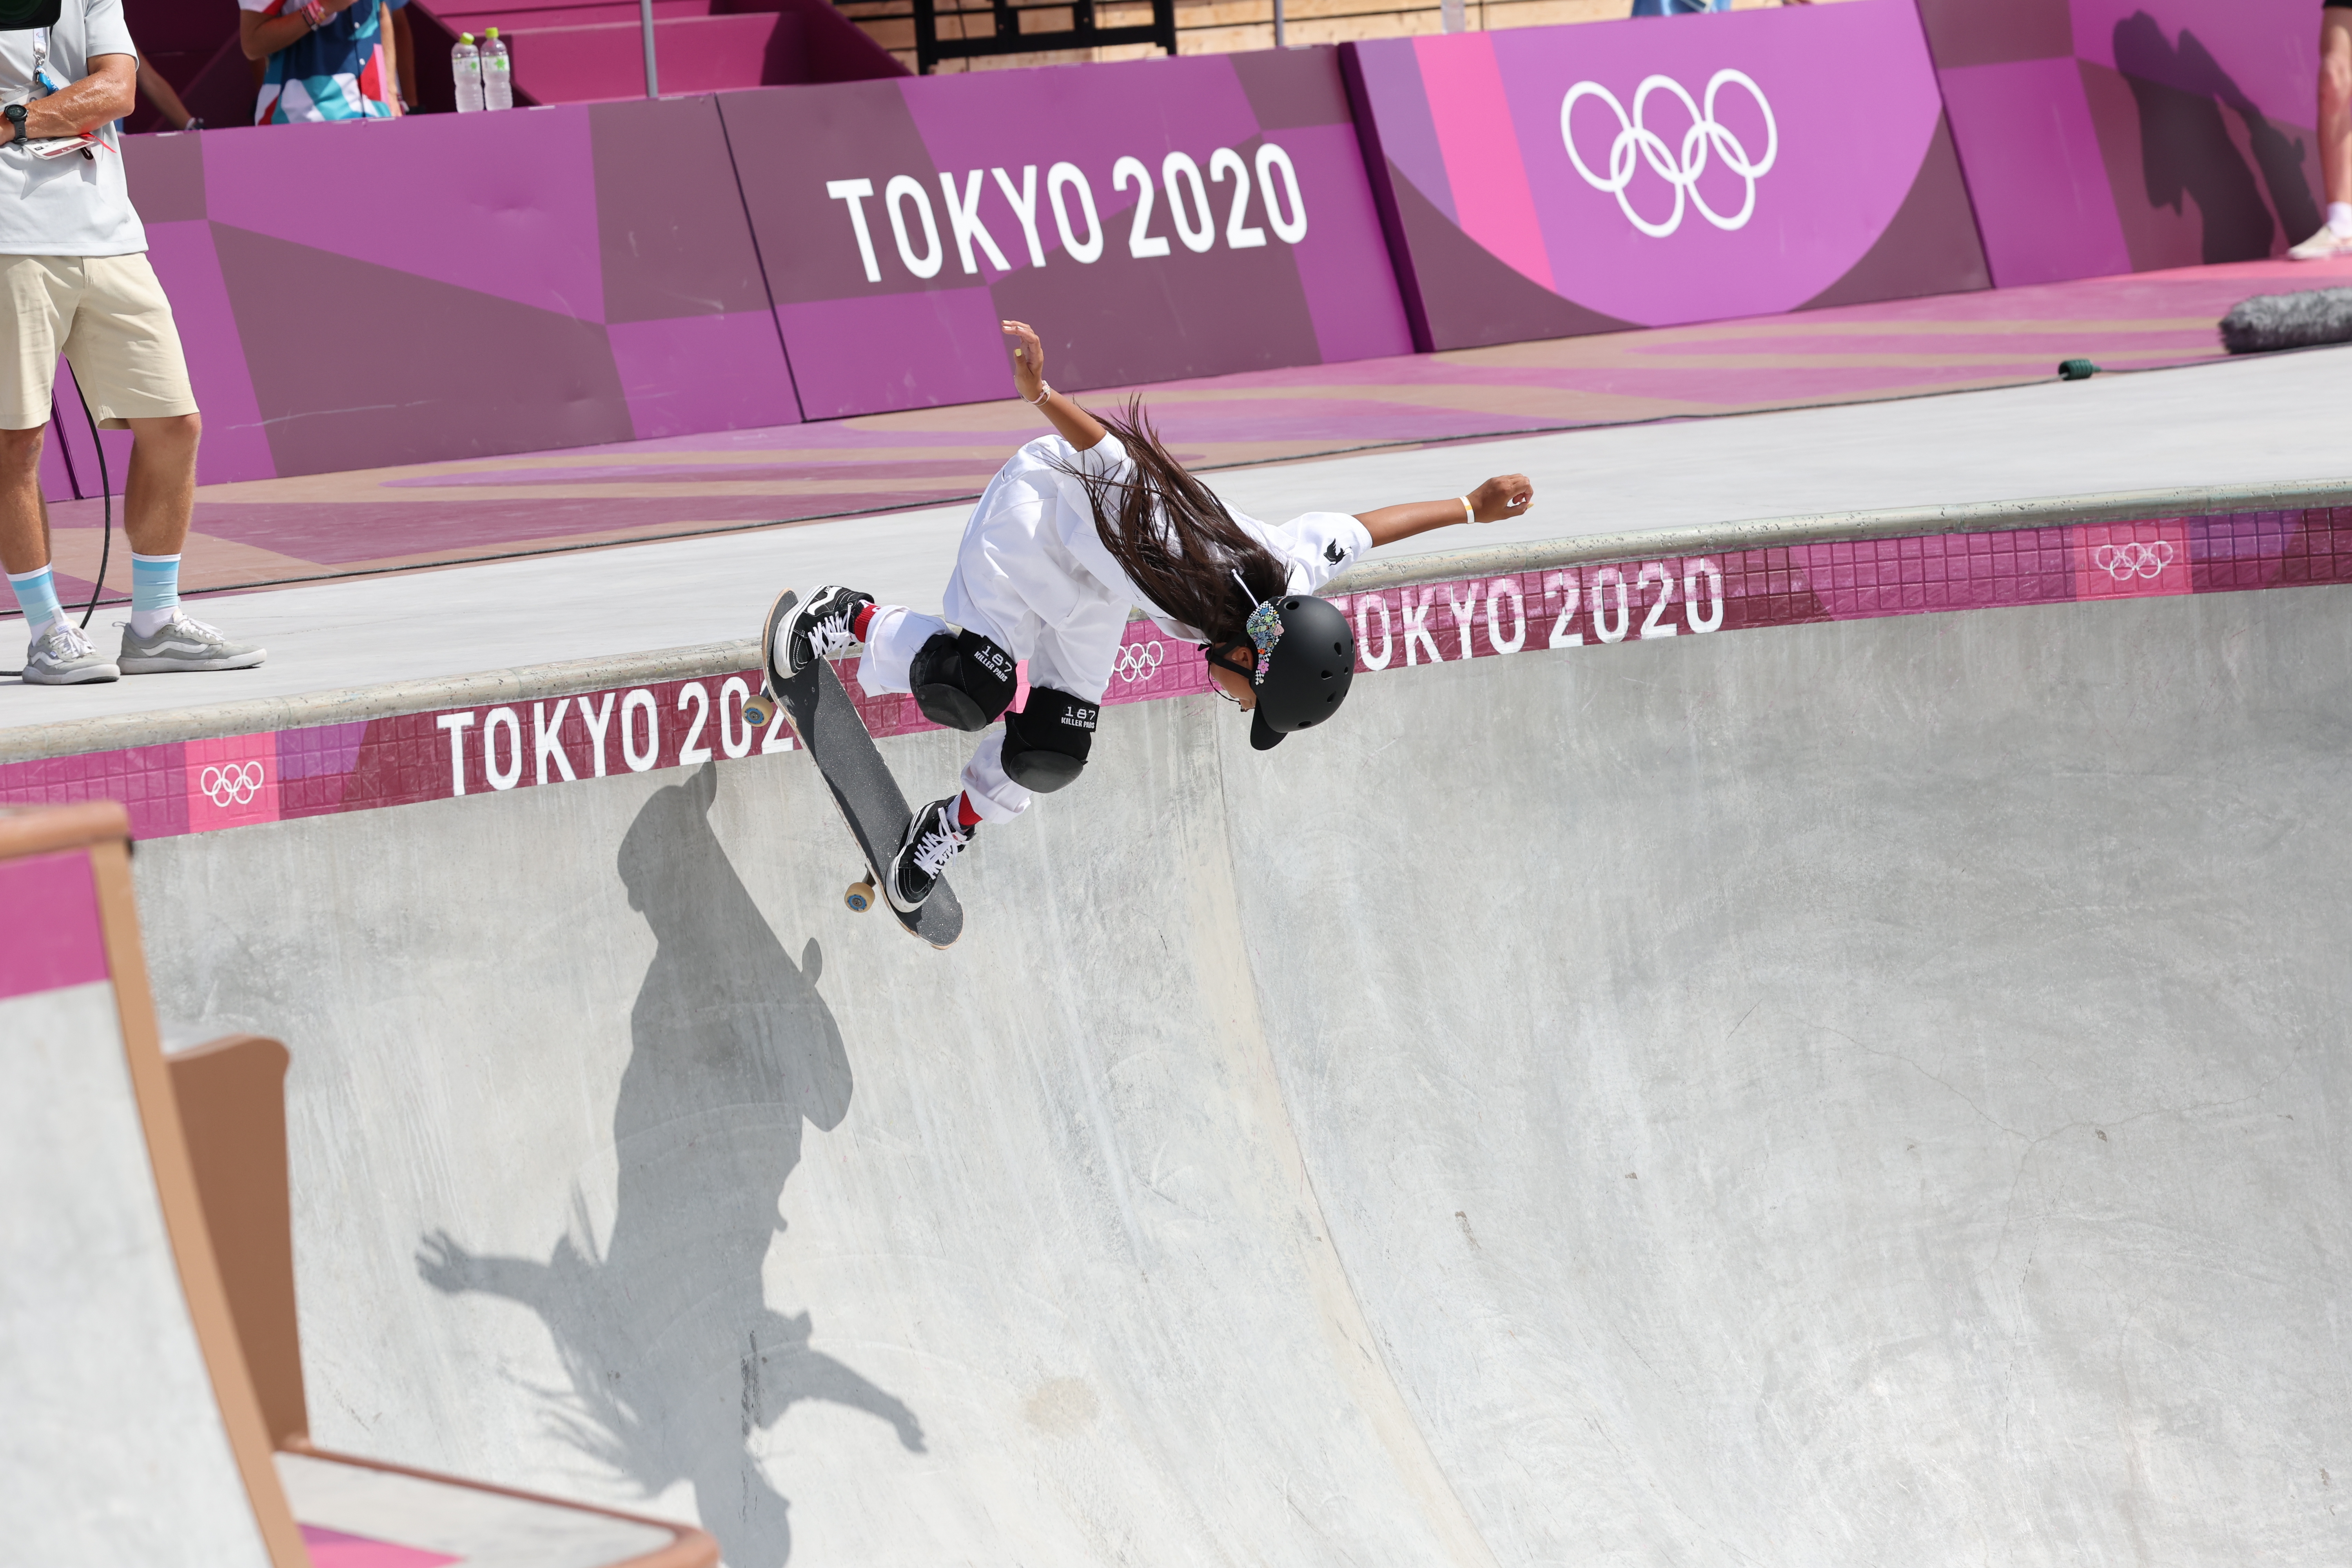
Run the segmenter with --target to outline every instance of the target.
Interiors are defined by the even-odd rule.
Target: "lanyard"
[[[46,68],[48,54],[50,29],[44,27],[37,30],[33,47],[32,85],[35,96],[46,96],[58,90],[58,85],[49,79]]]

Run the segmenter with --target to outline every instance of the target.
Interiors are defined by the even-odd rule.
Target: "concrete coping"
[[[1322,592],[1341,595],[1425,583],[1642,558],[1676,558],[1808,543],[2352,505],[2352,479],[2263,485],[2181,488],[1927,507],[1822,513],[1594,535],[1409,555],[1364,563],[1335,578]],[[444,677],[0,730],[0,763],[16,763],[225,736],[352,722],[420,711],[527,701],[583,691],[729,673],[758,665],[757,639],[749,638]]]

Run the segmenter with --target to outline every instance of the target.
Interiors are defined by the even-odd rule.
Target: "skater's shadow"
[[[2141,11],[2116,22],[2112,37],[2116,62],[2130,86],[2138,113],[2144,178],[2149,205],[2181,211],[2184,197],[2193,203],[2202,225],[2200,259],[2208,264],[2268,257],[2282,226],[2290,244],[2316,229],[2321,220],[2304,143],[2272,122],[2191,29],[2181,29],[2176,48],[2153,16]],[[2224,118],[2224,109],[2235,117],[2256,167],[2251,167]]]
[[[601,1256],[578,1191],[571,1226],[545,1259],[474,1255],[445,1231],[424,1237],[417,1262],[425,1279],[445,1292],[481,1291],[523,1304],[543,1319],[572,1382],[554,1415],[565,1436],[652,1494],[690,1479],[703,1525],[719,1541],[729,1568],[776,1568],[791,1555],[788,1506],[751,1452],[754,1438],[800,1400],[825,1399],[888,1421],[908,1450],[922,1451],[922,1429],[911,1410],[847,1366],[811,1348],[812,1320],[771,1310],[761,1283],[784,1186],[800,1158],[803,1121],[829,1131],[846,1115],[854,1085],[841,1034],[816,988],[823,955],[813,939],[794,966],[742,886],[707,821],[718,775],[709,765],[687,783],[659,790],[640,812],[621,844],[617,866],[631,908],[644,914],[658,943],[631,1015],[633,1052],[622,1079],[612,1131],[618,1165],[616,1214]]]

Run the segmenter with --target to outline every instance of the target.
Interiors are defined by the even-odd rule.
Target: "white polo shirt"
[[[129,196],[119,137],[110,126],[98,132],[104,147],[53,159],[38,158],[15,142],[0,148],[0,256],[108,257],[140,253],[148,249],[144,230]],[[103,54],[135,57],[136,49],[122,16],[121,0],[63,0],[58,25],[47,30],[0,31],[0,103],[25,102],[38,95],[34,81],[37,46],[46,37],[47,78],[60,89],[89,74],[89,60]]]

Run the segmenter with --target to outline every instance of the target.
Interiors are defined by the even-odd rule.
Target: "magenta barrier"
[[[714,101],[706,98],[541,109],[490,117],[424,116],[391,122],[253,127],[127,139],[127,165],[157,270],[173,303],[206,426],[198,478],[215,483],[796,422],[799,416]]]
[[[2317,230],[2321,216],[2315,99],[2320,6],[2299,0],[1918,0],[1995,282],[2006,286],[2271,256]]]
[[[1366,141],[1422,347],[1439,349],[1976,289],[1989,282],[1912,0],[1855,0],[1820,7],[1391,40],[1347,46]]]
[[[1359,630],[1358,672],[1367,676],[1487,658],[1604,651],[1622,643],[1904,615],[2352,583],[2352,508],[2310,509],[1829,542],[1538,569],[1334,596]],[[794,749],[788,727],[748,724],[742,708],[759,672],[744,670],[523,700],[404,713],[378,719],[0,764],[0,804],[64,804],[103,797],[124,801],[139,837],[167,837],[774,754]],[[1201,652],[1139,620],[1129,625],[1104,702],[1114,705],[1208,692]],[[852,696],[877,737],[933,729],[905,696],[866,697],[845,662]]]
[[[998,319],[1026,319],[1045,333],[1051,379],[1070,390],[1406,353],[1412,348],[1333,49],[1312,49],[950,76],[721,96],[720,100],[805,416],[813,419],[1007,396],[1013,388]]]
[[[2224,10],[2180,0],[1853,0],[1843,4],[1268,52],[813,86],[371,124],[278,126],[129,138],[125,157],[207,418],[199,479],[214,483],[538,450],[961,403],[1010,395],[999,317],[1029,319],[1047,333],[1053,379],[1071,391],[1866,300],[2275,252],[2317,221],[2315,151],[2295,115],[2312,92],[2316,19],[2300,0],[2255,0]],[[96,494],[95,452],[70,426],[43,467],[47,495]]]

